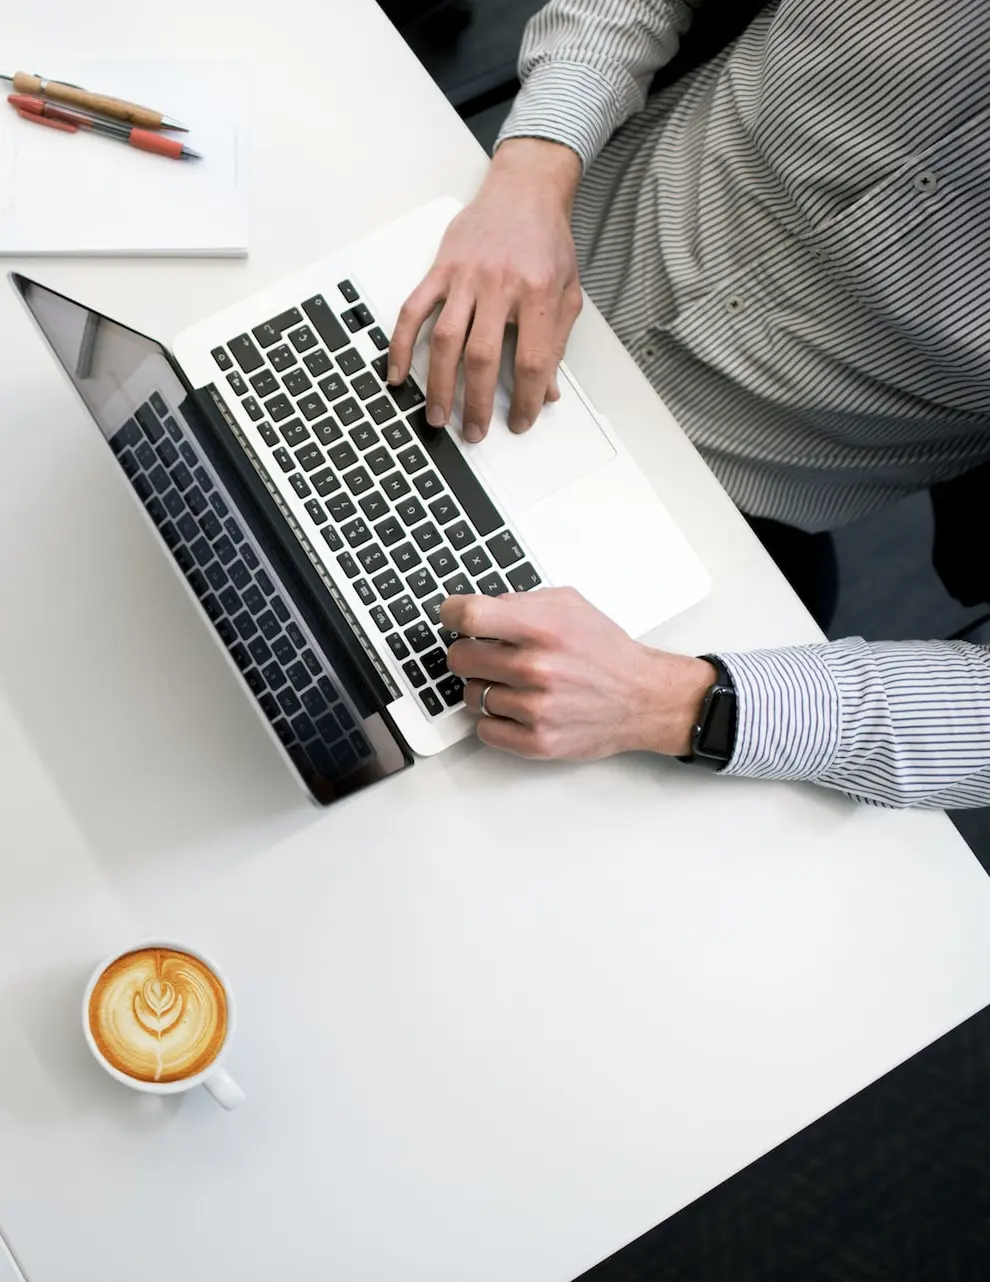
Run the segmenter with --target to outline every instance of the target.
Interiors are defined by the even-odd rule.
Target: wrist
[[[577,153],[564,144],[536,138],[509,138],[499,145],[492,160],[486,184],[509,182],[515,187],[526,186],[533,193],[546,195],[559,202],[569,213],[582,175],[582,163]]]
[[[630,749],[680,757],[690,754],[693,728],[697,722],[705,696],[716,679],[716,670],[708,660],[666,653],[642,645],[642,662],[635,667],[630,703],[634,709]]]

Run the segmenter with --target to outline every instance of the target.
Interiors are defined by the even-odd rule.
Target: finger
[[[554,358],[555,362],[545,399],[551,403],[560,399],[558,368],[564,357],[569,336],[582,307],[582,297],[579,285],[572,290],[568,290],[563,297],[555,334]]]
[[[471,293],[463,290],[449,296],[436,322],[431,340],[426,402],[427,406],[427,419],[431,426],[441,428],[447,423],[452,410],[458,370],[475,308],[475,299]]]
[[[394,330],[389,350],[388,379],[389,383],[400,383],[407,377],[410,371],[413,350],[420,330],[437,305],[446,297],[447,289],[446,282],[439,272],[431,271],[428,275],[406,300],[401,309]]]
[[[512,401],[508,421],[510,430],[519,433],[526,431],[534,422],[543,403],[555,367],[554,348],[556,309],[552,308],[548,296],[541,291],[524,301],[519,312]]]
[[[468,638],[484,637],[513,644],[522,643],[532,636],[534,629],[527,619],[532,603],[527,594],[508,593],[497,597],[491,597],[480,594],[451,595],[440,607],[440,622],[446,628]]]
[[[482,718],[477,721],[477,735],[482,742],[494,748],[524,757],[536,757],[542,755],[536,750],[532,729],[515,721],[498,717]]]
[[[513,655],[514,647],[496,642],[461,638],[450,646],[447,653],[447,663],[451,672],[467,681],[474,680],[494,682],[509,685],[517,684],[513,671]]]
[[[490,424],[508,316],[508,309],[503,298],[488,299],[482,298],[478,302],[464,354],[465,390],[462,420],[465,440],[472,443],[482,440],[487,433]]]
[[[482,680],[472,680],[465,685],[464,701],[469,710],[482,716],[480,706],[481,691],[488,690],[485,701],[488,718],[497,718],[511,720],[522,725],[531,725],[524,696],[504,685]]]

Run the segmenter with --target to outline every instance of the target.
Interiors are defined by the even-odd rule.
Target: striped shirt
[[[972,0],[775,0],[723,53],[647,100],[651,76],[672,57],[704,0],[551,0],[527,27],[520,59],[523,88],[500,137],[542,137],[570,146],[586,167],[575,206],[574,229],[584,285],[739,508],[813,531],[834,527],[990,460],[990,4]],[[725,773],[818,782],[880,804],[960,807],[990,804],[990,648],[953,642],[868,643],[854,638],[828,644],[722,656],[737,686],[739,710],[735,753]]]

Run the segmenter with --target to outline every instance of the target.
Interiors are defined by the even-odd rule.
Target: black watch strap
[[[691,730],[691,755],[679,757],[682,762],[703,765],[717,771],[723,769],[731,759],[735,745],[737,712],[735,688],[730,674],[717,656],[705,655],[700,657],[712,664],[716,671],[716,679],[705,695],[697,722]]]

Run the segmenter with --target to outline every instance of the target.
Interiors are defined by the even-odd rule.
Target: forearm
[[[518,62],[522,89],[499,137],[499,143],[510,138],[538,138],[562,144],[576,152],[585,166],[591,163],[616,129],[644,104],[652,74],[672,59],[702,0],[613,0],[605,5],[599,0],[551,0],[528,22]]]
[[[832,643],[720,656],[733,678],[738,702],[736,746],[725,773],[764,778],[811,781],[837,789],[859,800],[890,806],[959,807],[990,805],[990,647],[943,641],[868,644],[858,637]]]

